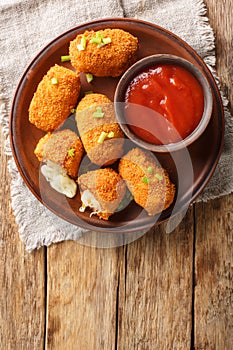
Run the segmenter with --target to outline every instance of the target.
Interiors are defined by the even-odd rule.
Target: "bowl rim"
[[[129,139],[142,148],[155,152],[161,152],[163,153],[176,151],[189,146],[194,142],[202,135],[209,123],[212,116],[213,106],[213,96],[210,85],[204,73],[196,66],[191,62],[181,57],[175,55],[162,53],[164,54],[155,54],[144,57],[136,62],[127,69],[121,77],[116,87],[114,97],[114,107],[117,120],[122,130]],[[174,143],[165,144],[159,145],[153,144],[142,139],[133,132],[127,125],[127,123],[124,117],[124,103],[123,99],[127,88],[132,79],[145,69],[159,63],[174,64],[183,67],[193,75],[202,87],[204,99],[204,110],[200,121],[196,128],[185,138]]]

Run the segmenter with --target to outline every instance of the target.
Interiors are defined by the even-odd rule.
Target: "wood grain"
[[[206,349],[227,350],[232,349],[233,345],[233,251],[233,239],[232,235],[233,227],[233,196],[231,195],[220,199],[212,201],[207,204],[198,204],[195,211],[196,225],[195,260],[195,281],[196,283],[194,297],[194,323],[195,335],[194,340],[195,349]],[[233,50],[232,46],[233,32],[233,5],[231,0],[218,1],[212,0],[206,0],[210,22],[215,31],[216,43],[217,65],[217,70],[223,90],[230,101],[230,108],[233,102]]]
[[[1,303],[0,326],[0,348],[4,350],[21,349],[30,350],[35,349],[39,350],[44,348],[44,327],[45,323],[44,284],[44,248],[31,254],[27,254],[24,244],[20,242],[17,228],[11,211],[10,200],[10,182],[9,175],[7,171],[7,158],[3,152],[3,136],[1,135],[0,174],[1,181],[0,186],[0,223],[1,227],[0,234],[0,277]]]
[[[100,249],[83,246],[78,243],[70,242],[65,242],[52,246],[48,251],[48,299],[47,310],[48,314],[47,318],[48,322],[47,333],[47,349],[55,350],[72,349],[88,349],[115,349],[117,301],[118,282],[119,274],[119,266],[122,254],[121,248],[107,249]]]
[[[179,228],[169,235],[165,233],[164,226],[152,229],[147,235],[126,247],[125,260],[121,267],[120,280],[118,335],[118,345],[117,349],[121,350],[128,349],[190,349],[191,345],[192,323],[193,246],[193,239],[192,210],[191,208]]]
[[[45,350],[68,350],[160,350],[181,349],[228,350],[232,348],[233,340],[233,240],[232,236],[233,222],[233,196],[231,195],[206,203],[198,204],[190,208],[181,225],[170,235],[165,234],[163,225],[149,232],[141,238],[124,247],[105,249],[98,249],[84,246],[74,242],[65,242],[28,254],[20,240],[10,203],[10,181],[7,169],[7,158],[3,152],[3,138],[1,134],[0,173],[1,178],[0,193],[0,257],[1,303],[0,326],[0,348],[6,350]],[[204,0],[208,8],[208,15],[216,36],[217,70],[224,91],[233,105],[233,65],[232,33],[233,13],[232,0]]]
[[[231,282],[228,268],[232,266],[232,257],[230,253],[232,243],[230,234],[232,226],[231,210],[232,204],[231,196],[205,204],[197,205],[195,209],[195,221],[192,207],[182,223],[173,234],[166,236],[163,226],[152,230],[142,238],[124,247],[104,250],[84,247],[72,242],[67,242],[48,248],[48,290],[47,349],[117,349],[121,350],[184,349],[226,349],[230,341],[231,321]],[[211,14],[217,14],[219,4],[212,0],[206,0]],[[223,82],[227,86],[229,80],[222,69],[217,70]],[[212,262],[214,250],[219,263],[226,252],[227,259],[217,265]],[[212,25],[217,33],[219,23],[212,20]],[[226,236],[225,229],[228,229],[228,243],[222,244]],[[224,67],[222,59],[218,61],[218,67]],[[220,39],[222,47],[230,44]],[[228,224],[224,223],[223,217],[228,218]],[[194,272],[196,285],[195,290],[193,283]],[[221,284],[216,287],[213,283],[217,281]],[[215,202],[220,206],[217,210]],[[212,282],[211,273],[214,277]]]
[[[199,204],[196,209],[196,234],[195,257],[195,305],[194,309],[195,313],[195,345],[196,349],[211,349],[228,350],[232,348],[233,342],[233,239],[232,233],[233,223],[233,196],[229,196],[225,198],[206,204]]]
[[[54,246],[48,249],[48,308],[47,349],[75,349],[78,345],[80,349],[153,349],[158,347],[166,349],[175,344],[177,349],[183,349],[181,344],[186,344],[188,349],[191,343],[192,313],[192,276],[193,258],[192,254],[193,244],[192,211],[191,209],[182,225],[174,234],[166,235],[163,228],[156,230],[152,229],[146,236],[125,247],[106,249],[90,248],[71,242],[65,242]]]
[[[216,66],[218,75],[220,79],[221,87],[224,93],[228,98],[230,102],[231,110],[232,112],[233,100],[233,91],[232,87],[233,81],[233,21],[233,4],[231,0],[216,1],[214,0],[205,0],[207,7],[208,11],[208,15],[210,22],[215,34],[216,54]]]

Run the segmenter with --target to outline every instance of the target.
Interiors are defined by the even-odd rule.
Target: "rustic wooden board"
[[[233,195],[204,204],[198,204],[195,211],[196,225],[195,260],[195,278],[194,309],[195,349],[207,349],[228,350],[233,348],[233,236]],[[214,29],[216,38],[217,64],[217,69],[222,88],[233,106],[233,45],[232,41],[233,35],[233,5],[231,0],[220,1],[210,0],[204,0],[208,6],[208,14],[211,24]]]
[[[194,297],[195,332],[195,345],[196,349],[214,349],[225,350],[232,349],[233,345],[233,250],[232,252],[233,240],[232,232],[233,224],[233,196],[214,201],[214,203],[206,204],[199,204],[196,208],[196,233],[195,256],[195,293]]]
[[[215,236],[219,233],[219,243],[215,248],[220,257],[225,246],[220,244],[224,239],[226,226],[222,225],[220,229],[216,223],[222,220],[222,214],[228,207],[228,217],[231,213],[231,196],[219,200],[220,206],[217,217],[214,213],[215,202],[196,206],[196,223],[193,219],[193,209],[191,208],[182,224],[169,236],[165,235],[163,225],[158,229],[152,230],[145,236],[123,248],[102,250],[84,247],[72,242],[54,246],[48,250],[48,332],[47,342],[48,349],[76,348],[78,343],[80,349],[169,349],[190,349],[196,345],[196,349],[225,349],[229,342],[231,309],[229,305],[220,302],[226,299],[229,303],[230,280],[226,274],[226,267],[223,263],[220,281],[225,283],[223,289],[215,289],[215,295],[212,291],[211,274],[205,284],[206,275],[201,273],[203,260],[206,264],[206,271],[212,269],[208,241],[213,247]],[[216,315],[221,313],[221,318],[216,317],[215,323],[209,326],[206,308],[214,294],[215,306],[211,309]],[[219,5],[212,0],[205,0],[210,5],[211,13],[217,13]],[[229,254],[232,243],[229,237],[227,265],[232,264],[232,259]],[[203,228],[210,234],[210,240],[201,240]],[[194,291],[193,283],[194,271],[197,285]],[[207,260],[203,259],[204,252],[207,252]],[[223,71],[219,70],[220,76],[225,76]],[[211,23],[215,29],[218,23]],[[198,235],[195,240],[195,229]],[[223,40],[221,45],[227,45]],[[93,294],[90,298],[90,288]],[[222,59],[219,64],[223,66]]]
[[[0,134],[1,145],[0,152],[0,179],[1,177],[0,186],[0,286],[1,294],[0,333],[0,348],[4,350],[21,349],[30,350],[34,349],[39,350],[44,348],[45,305],[44,300],[44,249],[37,251],[32,254],[26,253],[24,244],[20,242],[16,225],[11,211],[10,200],[10,182],[9,175],[7,171],[7,158],[3,153],[3,138]]]
[[[190,349],[192,340],[192,306],[193,264],[193,240],[192,209],[190,209],[181,225],[174,232],[169,235],[165,233],[163,226],[152,230],[142,238],[134,243],[129,245],[125,249],[125,263],[121,266],[118,321],[118,350],[131,349]]]
[[[191,342],[192,316],[193,239],[192,214],[192,208],[180,227],[170,235],[166,235],[163,228],[153,229],[142,238],[124,247],[108,249],[99,249],[82,246],[78,243],[68,242],[52,246],[48,250],[48,299],[47,349],[61,349],[65,348],[74,349],[78,345],[80,349],[149,349],[156,348],[164,343],[169,348],[174,344],[178,350],[184,343],[189,349]]]
[[[1,292],[0,337],[0,349],[33,350],[47,349],[96,350],[118,350],[185,349],[228,350],[232,348],[233,340],[233,240],[232,236],[233,222],[233,195],[206,203],[195,205],[195,209],[191,208],[182,224],[168,237],[164,232],[164,227],[153,229],[143,237],[125,247],[106,249],[97,249],[83,246],[73,242],[65,242],[28,254],[20,240],[10,205],[9,175],[7,171],[7,158],[3,153],[3,138],[1,134],[0,173],[0,254],[1,258],[0,269]],[[217,59],[217,70],[224,90],[233,105],[233,69],[232,30],[233,16],[232,1],[205,0],[208,7],[208,14],[216,35]]]
[[[48,251],[48,270],[47,274],[48,278],[47,331],[47,349],[55,350],[72,349],[91,349],[115,349],[117,301],[117,297],[119,273],[119,267],[121,256],[121,249],[99,249],[83,246],[78,243],[68,242],[52,246]]]

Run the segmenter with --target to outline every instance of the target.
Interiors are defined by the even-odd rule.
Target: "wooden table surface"
[[[192,205],[180,226],[171,235],[166,235],[163,226],[152,229],[141,238],[126,246],[108,249],[98,249],[84,246],[74,242],[63,242],[47,248],[43,248],[30,254],[26,252],[24,244],[20,241],[10,202],[10,182],[7,170],[7,158],[3,153],[3,138],[1,137],[1,159],[0,258],[1,297],[0,350],[40,350],[44,349],[59,350],[131,350],[210,349],[229,350],[233,349],[233,224],[233,194],[207,203]],[[233,106],[233,9],[232,0],[205,0],[208,10],[208,15],[216,36],[217,70],[224,91]]]

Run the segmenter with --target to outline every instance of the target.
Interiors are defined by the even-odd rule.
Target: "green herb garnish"
[[[110,37],[105,38],[98,32],[96,32],[96,35],[90,39],[90,43],[97,44],[97,48],[99,48],[108,44],[112,41]]]
[[[74,154],[75,150],[76,149],[72,148],[67,151],[69,152],[67,152],[69,157],[74,157]]]
[[[80,44],[77,45],[77,49],[80,51],[82,51],[86,49],[86,37],[83,35],[81,39],[81,40]]]
[[[102,41],[104,45],[106,45],[112,42],[111,38],[109,37],[105,38],[103,38]]]
[[[149,184],[150,181],[148,177],[147,176],[143,176],[142,178],[142,182],[146,184]]]
[[[148,167],[147,171],[149,175],[152,175],[153,173],[153,167]]]
[[[107,133],[103,131],[102,131],[97,142],[100,144],[102,144],[106,138],[107,137]]]
[[[97,48],[100,48],[110,43],[111,43],[111,38],[103,38],[102,42],[98,45],[97,44]]]
[[[101,107],[97,107],[96,110],[97,111],[93,113],[92,116],[96,118],[103,118],[104,116],[104,112],[103,112]]]
[[[68,55],[63,55],[65,56],[61,56],[61,62],[65,62],[70,61],[70,56]]]
[[[93,75],[91,73],[87,73],[86,75],[86,79],[89,84],[93,79]]]
[[[110,131],[107,136],[109,138],[113,138],[115,135],[113,131]]]
[[[101,44],[103,37],[98,30],[95,35],[95,36],[90,39],[90,43],[99,44]]]
[[[54,85],[58,84],[58,79],[54,77],[51,79],[51,83]]]
[[[155,176],[157,179],[161,181],[163,178],[163,176],[157,173],[156,172]]]

